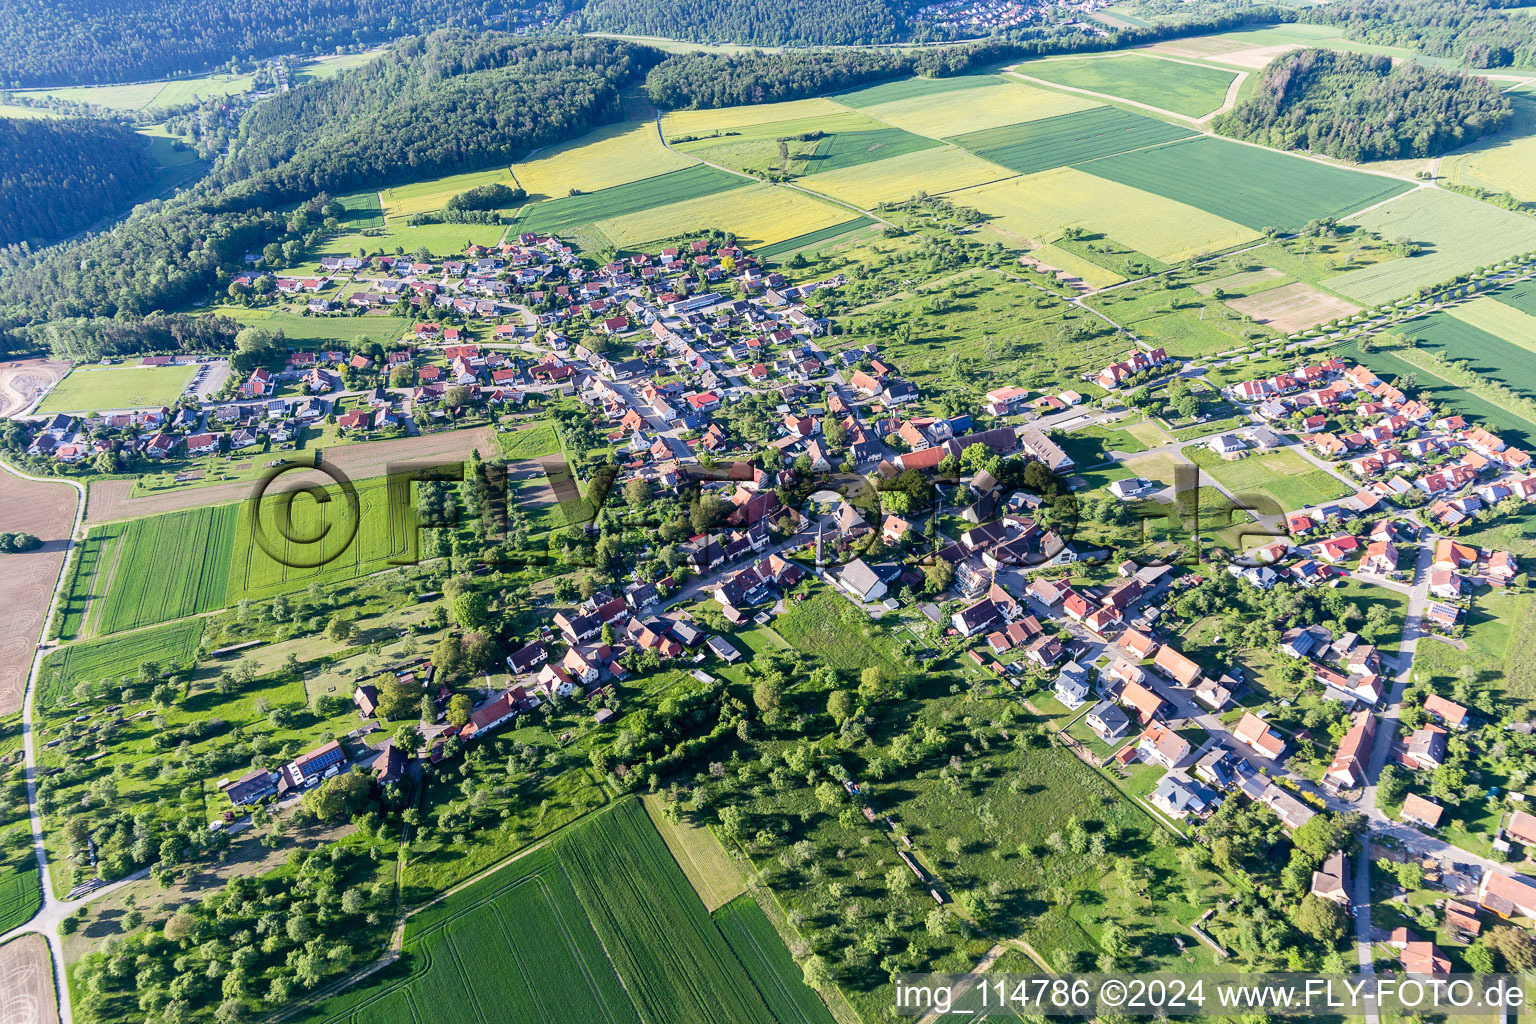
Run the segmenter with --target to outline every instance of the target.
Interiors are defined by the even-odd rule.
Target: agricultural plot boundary
[[[679,203],[742,187],[744,180],[741,176],[701,164],[586,194],[556,199],[527,206],[515,221],[515,228],[520,231],[559,233],[603,220],[609,220],[666,205]]]
[[[1033,173],[1193,137],[1197,134],[1189,129],[1113,107],[1105,106],[958,136],[946,140],[973,152],[985,159],[1023,174]]]

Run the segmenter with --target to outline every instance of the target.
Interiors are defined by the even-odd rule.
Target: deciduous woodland
[[[1284,55],[1266,68],[1255,96],[1215,121],[1216,131],[1279,149],[1303,149],[1353,161],[1435,156],[1506,127],[1512,116],[1512,106],[1499,87],[1486,79],[1405,62],[1395,66],[1390,57],[1307,49]]]

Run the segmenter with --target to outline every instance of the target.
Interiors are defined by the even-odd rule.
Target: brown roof
[[[1402,808],[1402,816],[1407,819],[1421,821],[1432,827],[1438,825],[1440,819],[1444,812],[1444,808],[1438,804],[1415,794],[1409,793],[1405,799]]]
[[[1135,710],[1142,724],[1150,722],[1163,706],[1163,701],[1155,693],[1135,682],[1127,682],[1121,693],[1121,700]]]
[[[1134,629],[1127,629],[1120,637],[1118,642],[1121,646],[1134,653],[1140,658],[1149,657],[1158,646],[1156,641],[1151,637]]]
[[[1284,752],[1285,740],[1254,713],[1247,712],[1233,731],[1234,737],[1272,759],[1277,758]]]
[[[1201,677],[1202,671],[1197,664],[1169,646],[1164,645],[1157,652],[1154,663],[1158,668],[1181,685],[1190,686]]]
[[[1509,821],[1505,826],[1505,830],[1511,837],[1528,846],[1536,845],[1536,816],[1520,810],[1514,810]]]

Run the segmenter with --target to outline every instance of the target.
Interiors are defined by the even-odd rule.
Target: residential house
[[[1246,712],[1232,733],[1233,738],[1247,746],[1260,756],[1270,760],[1278,760],[1283,757],[1286,745],[1283,737],[1263,720],[1251,712]]]
[[[1159,723],[1154,723],[1145,730],[1138,743],[1137,750],[1142,759],[1148,763],[1158,765],[1170,770],[1174,769],[1189,755],[1190,749],[1189,743],[1169,728]]]
[[[1209,811],[1217,798],[1215,793],[1181,773],[1171,772],[1161,779],[1149,798],[1151,804],[1178,822],[1192,815],[1199,818]]]
[[[1058,700],[1073,711],[1087,701],[1092,689],[1089,679],[1088,669],[1075,661],[1069,661],[1062,667],[1055,684],[1054,693]]]
[[[1354,713],[1351,726],[1342,739],[1333,759],[1324,775],[1324,783],[1342,789],[1351,789],[1363,785],[1366,777],[1366,769],[1374,740],[1375,718],[1369,710],[1362,710]]]
[[[1347,860],[1342,850],[1336,850],[1327,856],[1318,870],[1313,871],[1311,882],[1310,894],[1328,900],[1346,908],[1350,906],[1349,879]]]
[[[1166,676],[1178,686],[1187,687],[1194,686],[1202,678],[1202,671],[1199,665],[1169,646],[1165,645],[1158,649],[1153,664]]]
[[[1094,705],[1087,714],[1086,719],[1088,725],[1102,742],[1110,743],[1125,735],[1129,728],[1129,718],[1119,706],[1107,700],[1103,700]]]

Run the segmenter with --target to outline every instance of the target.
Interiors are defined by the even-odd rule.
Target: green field
[[[1073,59],[1050,59],[1018,65],[1015,69],[1018,73],[1053,83],[1112,96],[1197,118],[1217,110],[1223,103],[1235,72],[1137,54],[1126,53],[1105,57]]]
[[[1207,137],[1203,137],[1095,160],[1080,166],[1082,171],[1188,204],[1259,231],[1266,227],[1294,230],[1317,218],[1342,216],[1412,189],[1407,182],[1340,168],[1251,146]]]
[[[527,207],[516,223],[516,230],[558,233],[599,221],[642,212],[658,206],[678,203],[741,187],[747,179],[713,168],[700,165],[581,195],[556,199]]]
[[[223,607],[238,506],[226,505],[159,515],[93,528],[82,546],[78,567],[61,609],[61,635],[69,636],[113,633],[214,610]]]
[[[713,913],[714,921],[780,1024],[834,1024],[834,1019],[816,992],[804,984],[802,972],[758,904],[751,896],[742,895]]]
[[[833,134],[824,138],[818,143],[814,155],[807,161],[810,172],[829,171],[858,166],[887,158],[937,147],[941,145],[939,141],[903,131],[897,128],[881,128],[872,131]]]
[[[998,75],[959,75],[961,76],[931,78],[916,76],[895,81],[834,94],[833,99],[854,108],[863,108],[965,90],[991,87],[1004,83],[1008,80]]]
[[[1417,348],[1429,352],[1443,352],[1447,360],[1467,361],[1473,370],[1480,374],[1501,380],[1515,390],[1529,396],[1536,395],[1536,367],[1532,366],[1532,351],[1448,313],[1438,312],[1397,326],[1397,331],[1410,339],[1417,339]]]
[[[765,259],[807,248],[835,239],[859,229],[875,223],[872,218],[861,216],[853,219],[790,238],[780,242],[757,249],[755,255]]]
[[[195,368],[188,366],[147,367],[125,365],[100,368],[77,367],[54,387],[36,410],[40,413],[68,412],[82,413],[131,408],[156,408],[174,404],[192,377]]]
[[[360,316],[307,316],[278,309],[214,306],[209,313],[228,316],[247,326],[256,326],[275,331],[282,331],[285,337],[298,341],[355,341],[363,337],[386,342],[400,338],[411,324],[409,320],[391,315],[371,314]]]
[[[1190,137],[1194,134],[1190,130],[1113,107],[1097,107],[1092,109],[956,136],[949,140],[988,160],[1023,174],[1028,174]]]
[[[383,228],[385,223],[377,191],[368,191],[337,197],[337,201],[348,211],[341,220],[348,230],[360,230],[378,228]]]
[[[39,676],[39,701],[42,708],[51,709],[71,701],[75,685],[83,682],[94,684],[102,680],[117,681],[123,677],[136,675],[140,664],[151,660],[164,667],[191,662],[196,655],[204,624],[198,617],[166,624],[120,636],[83,641],[50,652],[44,660]]]
[[[1419,255],[1391,260],[1328,278],[1323,282],[1328,288],[1368,305],[1400,298],[1420,288],[1436,285],[1469,271],[1536,248],[1536,218],[1521,215],[1442,189],[1420,189],[1355,218],[1361,226],[1390,239],[1408,239],[1425,247]]]
[[[416,537],[411,528],[414,507],[408,501],[393,507],[388,501],[387,478],[371,478],[356,482],[356,517],[342,490],[334,484],[325,485],[326,502],[306,494],[273,493],[263,498],[260,507],[249,501],[227,508],[236,513],[232,563],[227,570],[228,587],[223,602],[232,604],[244,598],[261,599],[306,588],[313,583],[328,585],[354,579],[414,560],[417,553]]]
[[[637,800],[629,799],[588,817],[550,843],[412,917],[407,925],[402,965],[321,1003],[305,1020],[315,1024],[434,1024],[451,1021],[554,1021],[665,1024],[791,1024],[800,1018],[776,1018],[695,895]]]
[[[561,449],[560,441],[553,425],[547,422],[541,422],[529,425],[520,425],[517,430],[498,432],[497,437],[498,446],[503,456],[511,460],[532,459],[559,453]]]
[[[1267,454],[1255,454],[1239,460],[1227,461],[1205,449],[1188,448],[1184,452],[1207,474],[1240,499],[1248,495],[1268,496],[1278,503],[1282,510],[1291,511],[1343,497],[1353,492],[1351,488],[1315,467],[1293,451],[1280,451]]]

